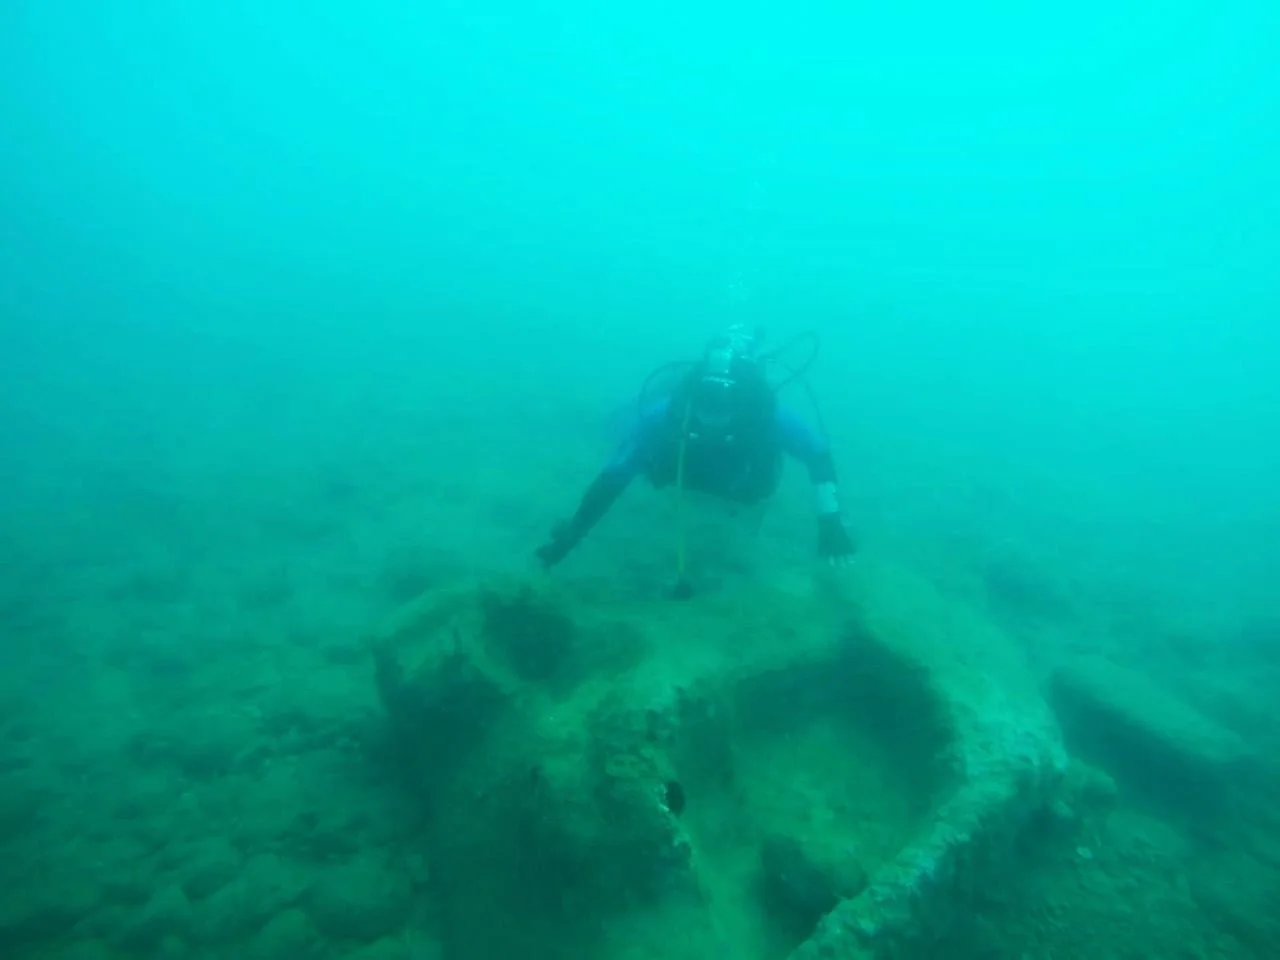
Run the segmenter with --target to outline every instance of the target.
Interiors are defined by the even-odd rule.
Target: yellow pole
[[[686,533],[683,519],[684,499],[684,475],[688,433],[692,407],[692,397],[687,401],[683,417],[677,463],[676,515],[677,539],[677,576],[676,591],[688,590],[685,583],[686,563]]]

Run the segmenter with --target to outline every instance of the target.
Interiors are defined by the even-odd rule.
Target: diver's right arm
[[[656,410],[642,420],[608,465],[600,472],[584,494],[576,511],[570,519],[556,525],[548,542],[535,552],[542,566],[549,568],[563,560],[609,510],[631,481],[643,468],[660,419]]]
[[[575,513],[571,518],[556,525],[548,542],[537,550],[537,557],[544,567],[550,567],[559,563],[582,539],[607,512],[629,483],[633,475],[631,471],[618,469],[611,463],[595,479],[585,492]]]

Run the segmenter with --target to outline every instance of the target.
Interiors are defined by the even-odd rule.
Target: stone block
[[[1052,701],[1073,750],[1105,767],[1116,779],[1165,805],[1171,803],[1199,816],[1219,808],[1236,781],[1248,775],[1254,762],[1249,749],[1237,735],[1209,719],[1145,676],[1099,657],[1080,658],[1061,667],[1052,680]]]
[[[462,591],[423,599],[375,644],[383,703],[430,811],[429,844],[445,955],[517,955],[534,960],[575,952],[643,959],[692,960],[703,956],[896,959],[944,934],[986,885],[1002,881],[1012,850],[1032,817],[1050,801],[1066,763],[1053,721],[1013,643],[902,572],[863,565],[859,587],[830,595],[783,588],[701,597],[690,603],[581,604],[539,592]],[[627,654],[584,664],[591,650],[625,636]]]

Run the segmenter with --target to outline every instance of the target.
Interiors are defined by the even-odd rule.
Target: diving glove
[[[584,494],[577,510],[570,520],[561,522],[554,527],[549,541],[536,551],[536,555],[544,568],[550,568],[562,561],[604,515],[628,483],[627,473],[605,469],[592,483]]]
[[[857,548],[847,530],[839,513],[826,513],[819,516],[819,539],[818,550],[820,557],[834,566],[841,566],[850,563]]]
[[[554,567],[564,559],[581,538],[571,522],[565,521],[557,524],[553,529],[549,541],[537,549],[536,554],[539,561],[544,568]]]

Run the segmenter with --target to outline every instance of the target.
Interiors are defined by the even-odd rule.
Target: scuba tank
[[[676,433],[674,480],[676,491],[676,577],[670,595],[675,599],[689,599],[694,593],[686,571],[684,507],[686,498],[686,470],[690,444],[703,441],[709,431],[719,443],[734,443],[741,439],[733,434],[734,429],[761,430],[759,421],[770,419],[780,390],[803,378],[816,359],[820,343],[815,332],[802,333],[767,353],[760,353],[761,336],[754,328],[736,324],[709,342],[701,360],[663,364],[650,373],[641,387],[638,409],[641,417],[655,401],[651,388],[660,377],[670,384],[665,394],[670,406],[668,415]],[[812,346],[799,365],[787,368],[781,360],[804,342]],[[784,377],[772,384],[767,374],[770,363],[783,366]],[[806,390],[817,411],[816,399],[806,383]]]

